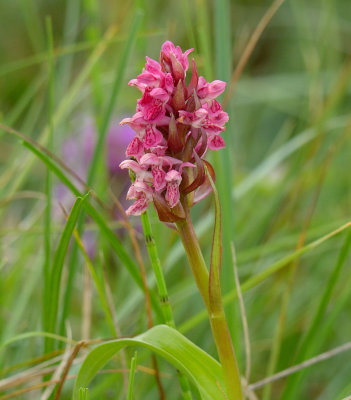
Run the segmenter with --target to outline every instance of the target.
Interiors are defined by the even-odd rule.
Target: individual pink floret
[[[197,92],[199,99],[201,99],[202,104],[207,101],[210,100],[214,99],[220,95],[221,94],[222,94],[225,89],[226,83],[222,81],[218,80],[208,83],[205,79],[204,77],[200,76],[198,81]]]
[[[184,54],[179,46],[175,47],[173,43],[169,41],[167,41],[162,45],[162,49],[161,52],[165,54],[164,55],[170,59],[172,53],[182,66],[185,72],[187,71],[189,67],[188,56],[194,49],[185,50]]]
[[[151,200],[152,202],[152,191],[151,187],[144,183],[145,182],[136,181],[130,188],[127,194],[127,200],[136,200],[126,211],[126,215],[141,215],[148,207]]]
[[[179,186],[182,179],[181,175],[178,171],[174,170],[172,170],[167,173],[165,177],[165,181],[167,182],[167,188],[165,198],[171,208],[172,208],[178,204],[180,195],[179,190]]]
[[[140,137],[134,137],[128,146],[126,150],[126,156],[129,157],[134,157],[137,159],[139,159],[144,153],[144,146],[142,142],[139,138]]]
[[[225,147],[225,142],[223,138],[219,135],[217,134],[213,134],[208,137],[208,148],[211,150],[217,150],[221,149]]]

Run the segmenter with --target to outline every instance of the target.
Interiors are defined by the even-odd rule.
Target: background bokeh
[[[52,19],[54,50],[54,123],[52,151],[85,179],[98,131],[97,127],[106,109],[127,38],[138,10],[142,10],[141,26],[122,76],[108,135],[92,186],[101,198],[114,208],[112,193],[125,205],[124,195],[129,183],[128,174],[116,169],[132,133],[117,126],[121,119],[134,113],[139,92],[126,84],[142,70],[145,54],[157,60],[162,42],[169,39],[184,49],[193,48],[199,71],[208,80],[223,79],[232,87],[231,97],[225,98],[230,123],[223,135],[228,147],[213,157],[223,209],[223,288],[225,295],[234,288],[229,241],[235,242],[240,282],[245,282],[277,261],[348,222],[351,218],[350,153],[351,2],[347,0],[286,0],[278,9],[259,38],[238,81],[230,85],[231,78],[248,45],[250,38],[272,3],[266,0],[123,1],[99,0],[0,0],[0,122],[46,145],[44,135],[50,116],[47,17]],[[252,362],[250,384],[297,363],[298,350],[311,327],[324,292],[330,288],[330,297],[305,352],[307,359],[351,340],[351,282],[349,249],[351,235],[345,230],[298,257],[244,294],[250,337]],[[25,372],[44,359],[42,337],[20,340],[1,350],[1,344],[21,333],[42,330],[45,196],[46,169],[13,134],[0,130],[0,398],[42,381],[39,377],[1,390],[1,380]],[[203,308],[177,236],[173,231],[158,222],[155,213],[151,212],[154,232],[177,323],[188,337],[211,354],[216,355],[207,321],[192,320]],[[144,298],[94,223],[87,218],[83,239],[97,269],[107,282],[121,335],[135,335],[147,329]],[[306,369],[293,392],[291,380],[283,379],[256,391],[259,399],[341,399],[351,394],[350,378],[351,352],[344,353]],[[81,339],[88,281],[83,257],[79,254],[76,263],[76,272],[63,335]],[[74,199],[53,176],[52,219],[52,253],[56,247],[65,221],[59,202],[69,211]],[[140,350],[139,361],[143,369],[136,374],[135,399],[158,399],[149,353]],[[90,399],[124,399],[122,373],[99,375],[90,391]],[[193,217],[207,258],[211,250],[213,204],[210,197],[193,209]],[[90,338],[107,338],[111,335],[93,287],[88,332]],[[239,310],[234,300],[228,303],[228,313],[241,368],[245,371],[245,349]],[[181,398],[173,368],[158,359],[168,400]],[[122,226],[119,211],[105,217],[127,251],[134,255],[128,231]],[[132,216],[131,223],[136,228],[151,288],[154,284],[138,219]],[[39,390],[15,395],[19,399],[40,399]],[[61,286],[63,299],[70,263],[68,253]],[[73,379],[65,384],[62,399],[70,399]],[[111,368],[122,368],[123,359],[111,361]],[[107,30],[115,29],[111,41],[104,42]],[[132,351],[125,351],[127,364]],[[98,45],[104,50],[96,55]],[[70,372],[76,374],[78,363]]]

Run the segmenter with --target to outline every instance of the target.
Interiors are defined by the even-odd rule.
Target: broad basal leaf
[[[209,355],[190,341],[176,330],[165,325],[159,325],[134,338],[113,340],[100,345],[93,349],[82,364],[75,383],[73,398],[75,400],[79,400],[79,389],[87,386],[101,368],[117,353],[123,348],[127,346],[139,346],[147,348],[153,351],[164,358],[176,368],[182,371],[194,384],[198,390],[202,400],[225,400],[223,393],[224,384],[222,373],[222,369],[219,363]]]

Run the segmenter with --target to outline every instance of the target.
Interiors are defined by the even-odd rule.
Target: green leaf
[[[46,203],[44,225],[45,229],[44,236],[44,250],[43,279],[43,311],[42,313],[44,319],[48,313],[49,302],[50,296],[49,286],[50,276],[51,243],[52,196],[52,175],[51,170],[47,169],[45,186],[46,198],[47,199]],[[48,98],[48,122],[49,126],[48,135],[48,148],[51,152],[53,149],[53,137],[54,131],[53,120],[54,98],[54,74],[53,51],[53,43],[52,20],[48,15],[46,18],[46,26],[48,46],[49,66]],[[45,322],[43,319],[43,326],[45,326]]]
[[[176,368],[182,371],[194,384],[198,390],[202,400],[218,400],[225,399],[223,392],[224,384],[221,365],[218,362],[205,352],[174,329],[164,325],[159,325],[134,338],[113,340],[100,345],[93,349],[82,364],[75,383],[73,399],[78,400],[79,390],[82,387],[87,387],[88,384],[102,367],[117,353],[123,348],[127,346],[139,346],[147,348],[155,352],[164,358]]]
[[[334,289],[349,254],[351,245],[351,231],[349,231],[346,237],[343,245],[339,253],[336,263],[329,276],[324,288],[321,288],[321,295],[318,306],[312,319],[312,321],[299,346],[299,348],[295,357],[295,363],[299,363],[304,361],[313,356],[313,353],[316,352],[319,340],[318,341],[318,336],[324,330],[320,328],[323,326],[323,318],[326,314],[327,309]],[[301,382],[303,377],[307,375],[307,370],[302,370],[297,373],[290,376],[287,381],[284,391],[285,395],[284,399],[289,399],[296,398],[298,391],[302,387]]]
[[[135,375],[137,363],[137,352],[135,352],[134,356],[131,361],[131,365],[130,369],[129,378],[128,389],[127,400],[133,400],[133,388]]]
[[[65,258],[70,240],[79,215],[83,203],[87,195],[82,198],[78,196],[68,218],[60,239],[57,249],[54,256],[51,269],[50,286],[49,301],[46,318],[45,319],[47,331],[54,333],[56,328],[61,282],[62,272]],[[46,342],[46,351],[52,350],[52,340]]]
[[[345,230],[351,228],[351,220],[345,224],[314,241],[303,247],[286,256],[272,264],[264,270],[258,273],[244,282],[241,286],[242,292],[245,292],[256,286],[276,273],[287,266],[293,261],[299,257],[318,247],[328,240],[339,234]],[[185,333],[206,319],[208,314],[206,310],[202,310],[197,314],[178,327],[179,332]],[[236,289],[234,289],[223,297],[223,303],[225,307],[236,298],[237,294]]]
[[[46,332],[38,331],[34,331],[30,332],[26,332],[12,337],[0,343],[0,352],[8,346],[16,342],[21,341],[25,339],[36,337],[45,337],[50,338],[54,340],[59,341],[70,344],[75,345],[77,344],[77,341],[65,337],[50,333]]]
[[[133,49],[137,34],[141,25],[142,13],[139,9],[135,14],[134,19],[129,31],[129,34],[122,52],[119,56],[119,60],[111,92],[106,109],[101,122],[99,125],[99,135],[92,159],[89,169],[87,181],[88,185],[92,185],[97,169],[98,163],[102,153],[103,147],[108,130],[111,117],[115,108],[117,97],[120,91],[123,80],[125,70],[126,70],[131,53]]]
[[[57,106],[54,117],[54,126],[58,126],[70,110],[72,110],[73,104],[77,97],[91,71],[115,36],[116,32],[116,27],[110,27],[107,31],[103,38],[96,45],[93,51],[84,65],[79,74],[75,79],[70,88]],[[21,169],[16,168],[13,174],[5,182],[10,184],[5,193],[9,196],[13,194],[23,183],[33,164],[34,159],[28,155],[24,154],[19,158]],[[46,143],[48,136],[48,127],[45,127],[39,136],[38,143]],[[47,52],[45,52],[44,57],[45,61],[47,58]]]
[[[222,305],[217,304],[221,298],[220,275],[222,257],[221,226],[221,210],[218,192],[215,186],[211,176],[207,170],[207,175],[211,185],[215,201],[215,219],[213,236],[211,253],[211,257],[209,279],[209,293],[210,303],[212,311],[217,309],[221,309]]]
[[[87,388],[80,388],[79,391],[79,400],[88,400],[89,398],[89,392]]]
[[[110,243],[121,261],[133,278],[141,290],[143,290],[143,286],[140,274],[138,268],[129,255],[122,244],[114,233],[107,224],[105,220],[102,216],[89,202],[85,202],[84,205],[85,210],[95,221],[99,227],[101,232]],[[55,161],[46,154],[45,148],[26,136],[0,123],[0,128],[7,132],[20,138],[23,145],[38,157],[41,161],[45,163],[50,170],[68,187],[75,196],[83,196],[80,192],[62,171]],[[152,306],[159,318],[162,319],[162,311],[157,297],[152,290],[150,294]]]

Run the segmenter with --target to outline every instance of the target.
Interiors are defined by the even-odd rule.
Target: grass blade
[[[52,178],[50,169],[47,169],[46,176],[46,185],[45,189],[46,195],[45,222],[44,229],[44,255],[45,253],[43,269],[43,308],[42,315],[44,319],[48,314],[50,291],[50,270],[51,248],[51,241],[52,195]],[[53,36],[51,19],[47,16],[46,23],[46,28],[48,40],[49,66],[49,76],[48,99],[48,123],[49,127],[48,138],[48,147],[49,151],[53,151],[53,135],[54,131],[53,120],[54,98],[54,77],[53,54]],[[45,326],[45,322],[43,320],[43,327]]]
[[[343,245],[340,251],[335,265],[330,275],[320,299],[319,304],[312,320],[312,322],[300,344],[295,360],[297,364],[311,357],[316,349],[314,344],[315,338],[319,331],[322,324],[322,321],[327,309],[331,296],[351,248],[351,232],[348,232]],[[289,399],[296,398],[299,385],[307,371],[300,371],[288,379],[283,394],[285,395],[284,399]]]
[[[225,136],[226,146],[220,153],[216,152],[214,156],[216,176],[216,184],[221,202],[222,210],[224,217],[222,223],[222,255],[223,269],[222,273],[223,279],[223,294],[228,293],[235,285],[234,275],[231,266],[232,261],[230,244],[234,239],[234,222],[233,201],[231,193],[233,181],[233,161],[231,156],[232,152],[232,132],[230,118],[227,130],[227,135]],[[215,2],[214,9],[216,61],[216,79],[220,79],[228,82],[230,78],[231,66],[231,39],[230,4],[229,0],[219,0]],[[239,348],[239,334],[234,332],[234,328],[239,323],[235,305],[231,304],[227,310],[228,323],[235,348]]]
[[[351,227],[351,222],[349,222],[305,246],[272,264],[263,271],[245,281],[241,286],[242,292],[246,292],[259,284],[283,268],[289,265],[294,260],[314,249],[318,247],[330,239]],[[181,325],[178,329],[181,333],[185,333],[207,318],[207,313],[205,309]],[[223,304],[226,306],[235,299],[237,295],[236,290],[233,290],[223,297]]]
[[[158,252],[153,234],[148,212],[146,210],[141,216],[141,220],[143,228],[147,249],[152,266],[156,281],[157,288],[163,314],[163,322],[170,327],[175,328],[175,323],[171,306],[169,299],[167,287],[165,279],[158,254]],[[189,383],[186,377],[182,373],[178,372],[178,378],[183,394],[184,400],[192,400],[192,396]]]
[[[143,286],[138,267],[136,265],[122,244],[106,222],[102,215],[88,202],[84,202],[84,209],[96,222],[100,230],[115,251],[122,263],[127,269],[139,287],[143,290]],[[67,177],[57,165],[58,164],[48,156],[45,148],[26,136],[0,123],[0,128],[11,134],[20,138],[23,145],[39,158],[71,191],[76,196],[84,196]],[[162,311],[154,292],[150,291],[151,302],[154,310],[160,319],[162,321]]]
[[[133,357],[131,361],[131,365],[129,375],[128,391],[127,396],[127,400],[133,400],[134,396],[133,395],[133,388],[135,375],[137,363],[137,352],[135,352]]]
[[[120,90],[125,70],[140,26],[141,18],[141,13],[139,12],[134,16],[134,21],[123,51],[120,57],[120,61],[118,65],[108,104],[104,115],[100,124],[98,124],[99,130],[98,139],[94,151],[88,173],[87,183],[90,187],[93,182],[99,167],[99,161],[102,155],[104,145],[112,113],[115,107],[117,96]],[[77,246],[74,242],[69,265],[69,273],[64,298],[64,303],[60,326],[60,332],[62,333],[64,329],[64,322],[67,316],[74,283],[77,264]],[[84,226],[84,215],[82,215],[79,221],[77,230],[79,235],[82,234]],[[119,253],[124,249],[120,247]],[[137,271],[137,275],[139,278],[139,274]],[[135,271],[132,268],[133,274]]]
[[[72,344],[74,345],[79,343],[75,341],[66,337],[47,332],[39,331],[33,331],[31,332],[26,332],[10,338],[0,344],[0,351],[4,350],[6,347],[18,341],[21,341],[28,338],[39,337],[46,337],[54,340],[61,341],[68,344]]]
[[[77,198],[68,218],[63,231],[56,251],[53,260],[51,268],[50,285],[49,301],[47,314],[45,317],[45,326],[47,331],[53,333],[56,331],[57,323],[57,318],[59,306],[59,299],[63,267],[65,258],[70,240],[79,215],[82,206],[86,198],[86,195],[82,198]],[[49,340],[45,340],[45,352],[49,352],[53,350],[53,342]]]
[[[79,391],[79,400],[89,400],[89,389],[87,388],[80,388]]]
[[[115,107],[117,98],[123,81],[124,73],[128,63],[136,38],[141,23],[142,15],[141,10],[137,10],[126,42],[122,54],[121,54],[110,96],[106,110],[99,126],[99,135],[90,166],[87,181],[88,185],[91,185],[94,179],[105,141],[106,136],[113,111]]]
[[[111,42],[111,39],[115,36],[116,28],[112,28],[108,29],[105,35],[95,48],[79,75],[74,82],[74,83],[61,102],[58,106],[54,116],[54,125],[57,126],[61,120],[65,117],[73,102],[74,101],[94,66],[98,61],[103,53]],[[19,158],[18,167],[11,177],[10,175],[4,185],[10,183],[6,193],[11,196],[21,185],[29,172],[35,159],[29,155],[25,155]],[[48,128],[46,126],[41,133],[38,141],[41,143],[47,143]]]
[[[110,330],[112,336],[116,337],[118,336],[115,328],[112,315],[108,304],[107,295],[105,290],[104,285],[102,285],[94,267],[84,247],[84,245],[76,229],[75,229],[73,233],[78,246],[80,249],[86,262],[89,272],[94,282],[98,295],[101,305],[105,314],[105,317]]]

